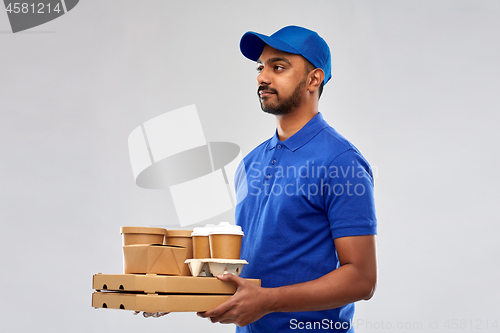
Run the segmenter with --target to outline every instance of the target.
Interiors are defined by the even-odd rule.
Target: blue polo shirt
[[[285,141],[279,141],[277,133],[270,139],[262,143],[246,156],[238,168],[235,177],[235,183],[237,196],[236,221],[242,228],[245,234],[243,238],[241,257],[249,262],[243,270],[241,276],[247,278],[260,278],[263,287],[279,287],[316,279],[340,267],[333,239],[340,237],[376,234],[376,220],[373,193],[373,178],[371,169],[368,163],[354,146],[324,121],[323,116],[319,113],[301,129]],[[237,328],[237,332],[278,332],[291,331],[324,332],[329,330],[339,332],[354,332],[348,325],[354,314],[354,303],[333,310],[306,312],[272,313],[245,327]]]

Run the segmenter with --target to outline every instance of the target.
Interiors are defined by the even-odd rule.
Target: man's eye
[[[256,68],[257,72],[259,72],[259,73],[264,69],[262,68],[264,67],[260,66]]]
[[[280,66],[276,65],[278,66],[275,66],[275,70],[279,70],[279,71],[284,69],[284,67]]]

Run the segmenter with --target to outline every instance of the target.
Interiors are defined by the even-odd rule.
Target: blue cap
[[[330,50],[326,42],[315,32],[305,28],[297,26],[288,26],[279,30],[270,36],[268,36],[250,31],[244,34],[240,42],[240,49],[243,55],[249,59],[254,61],[258,60],[266,44],[278,50],[289,53],[301,55],[317,68],[321,68],[325,73],[324,83],[326,84],[331,77],[331,57]]]

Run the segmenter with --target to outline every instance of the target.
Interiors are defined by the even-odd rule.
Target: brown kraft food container
[[[166,229],[162,228],[148,227],[121,227],[120,232],[122,235],[123,242],[123,246],[139,244],[163,244],[165,235]]]
[[[193,259],[193,246],[192,241],[191,234],[194,230],[166,230],[164,244],[167,245],[181,246],[187,248],[186,259]],[[188,264],[184,264],[181,275],[187,276],[191,275]]]

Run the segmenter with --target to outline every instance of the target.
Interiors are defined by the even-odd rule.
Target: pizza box
[[[211,310],[226,301],[232,295],[170,295],[148,294],[139,294],[119,292],[94,292],[92,296],[92,306],[95,308],[102,308],[119,309],[137,311],[142,311],[151,313],[162,312],[199,312]]]
[[[97,274],[93,276],[93,289],[98,290],[129,292],[156,293],[160,293],[207,294],[234,294],[236,288],[232,283],[221,281],[215,277],[172,276],[164,275],[134,274]],[[259,286],[260,286],[260,279],[246,279]]]

